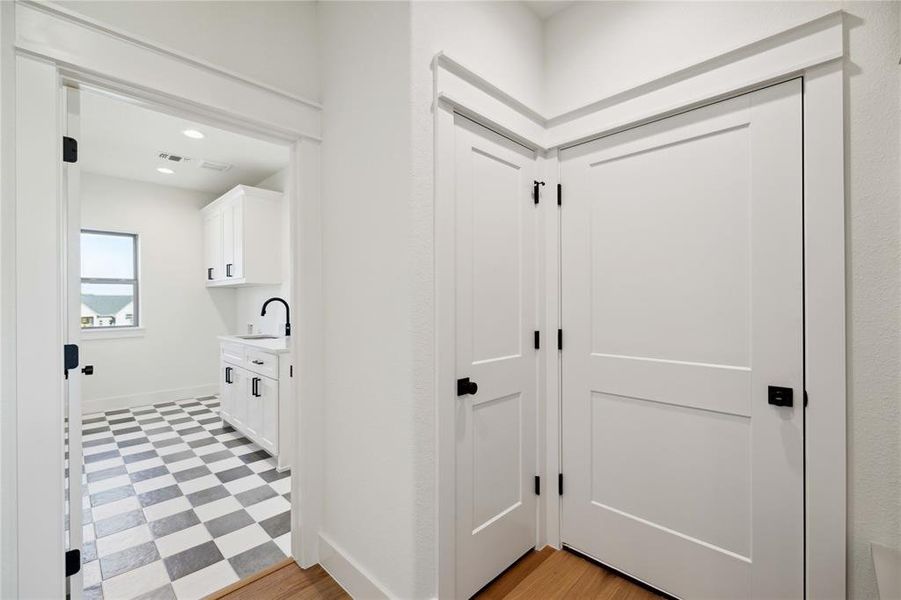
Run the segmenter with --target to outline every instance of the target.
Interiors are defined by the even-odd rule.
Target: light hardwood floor
[[[478,600],[549,600],[567,598],[590,600],[652,600],[659,596],[604,568],[569,551],[557,551],[549,547],[527,554],[475,595]],[[234,600],[314,599],[343,599],[349,597],[339,585],[318,565],[304,571],[291,561],[249,582],[245,580],[210,598]]]

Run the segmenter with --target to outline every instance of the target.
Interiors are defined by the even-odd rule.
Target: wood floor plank
[[[587,561],[569,552],[563,551],[556,551],[539,565],[539,567],[519,583],[507,596],[507,600],[532,600],[539,599],[550,600],[566,598],[570,589],[589,568],[594,566]]]
[[[500,600],[504,598],[524,579],[537,568],[541,563],[555,552],[554,548],[547,546],[541,550],[529,552],[476,594],[475,598],[479,600]]]
[[[269,574],[223,596],[223,600],[297,600],[312,600],[316,599],[331,600],[345,599],[349,597],[343,589],[318,565],[304,570],[295,564],[291,564]]]

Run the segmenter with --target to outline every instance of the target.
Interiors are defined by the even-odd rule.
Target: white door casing
[[[537,508],[532,481],[537,471],[536,405],[538,352],[533,346],[533,331],[537,328],[536,293],[536,212],[531,193],[537,171],[535,153],[456,115],[456,284],[457,378],[468,378],[478,386],[477,392],[456,398],[456,416],[457,598],[469,597],[535,545]]]
[[[798,598],[803,596],[803,413],[802,182],[801,81],[797,79],[568,149],[559,154],[566,204],[562,214],[563,450],[562,542],[673,595],[689,598]],[[768,404],[768,385],[793,388],[794,407],[779,407]]]

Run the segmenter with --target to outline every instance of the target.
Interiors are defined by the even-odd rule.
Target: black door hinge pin
[[[535,180],[533,183],[533,199],[535,205],[539,204],[539,199],[540,195],[539,190],[539,186],[544,186],[546,182],[542,181]]]

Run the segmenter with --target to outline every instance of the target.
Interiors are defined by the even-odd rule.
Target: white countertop
[[[274,339],[242,339],[241,337],[232,335],[217,336],[220,341],[232,343],[238,343],[265,351],[279,354],[286,353],[290,351],[288,340],[286,337],[278,337]]]

